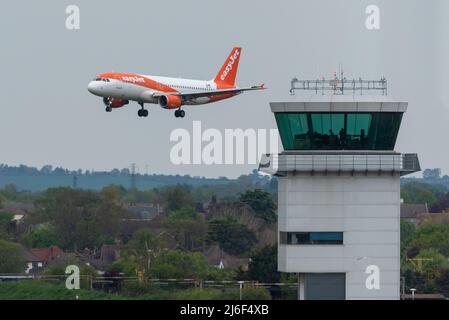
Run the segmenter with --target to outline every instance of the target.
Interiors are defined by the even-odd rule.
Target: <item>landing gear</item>
[[[111,104],[112,102],[112,98],[108,97],[104,97],[106,98],[103,98],[103,102],[106,106],[105,111],[107,112],[111,112],[112,110]]]
[[[177,118],[179,117],[184,118],[185,116],[185,111],[180,109],[177,109],[175,112],[175,117]]]
[[[139,109],[138,112],[138,116],[141,117],[147,117],[149,113],[148,110],[144,109]]]
[[[144,105],[143,103],[139,103],[139,104],[141,107],[142,108],[138,110],[138,116],[141,117],[147,117],[149,113],[148,110],[144,109]]]

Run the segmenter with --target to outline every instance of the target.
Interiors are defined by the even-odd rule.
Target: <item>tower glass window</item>
[[[402,118],[402,113],[394,112],[374,112],[370,113],[276,113],[275,116],[280,133],[282,142],[285,150],[393,150],[396,142],[397,136]]]
[[[343,232],[280,232],[280,243],[286,245],[343,245]]]

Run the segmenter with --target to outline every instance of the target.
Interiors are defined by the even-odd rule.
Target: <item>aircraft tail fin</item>
[[[241,53],[241,47],[234,47],[226,60],[219,71],[214,79],[214,81],[217,85],[218,88],[226,88],[235,87],[235,82],[238,69],[239,61]]]

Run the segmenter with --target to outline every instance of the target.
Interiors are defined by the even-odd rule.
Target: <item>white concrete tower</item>
[[[280,155],[267,155],[261,162],[260,170],[276,175],[278,179],[278,271],[298,274],[300,299],[400,299],[400,176],[420,170],[417,154],[398,154],[394,149],[403,114],[407,108],[407,102],[397,102],[388,96],[342,95],[317,95],[306,99],[293,98],[290,102],[274,102],[270,104],[278,125],[284,150]]]

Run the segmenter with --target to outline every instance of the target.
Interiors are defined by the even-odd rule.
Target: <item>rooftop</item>
[[[373,95],[302,95],[300,96],[293,96],[285,100],[276,102],[276,101],[270,103],[272,112],[278,113],[279,112],[398,112],[403,113],[407,111],[408,102],[398,101],[391,96]]]

